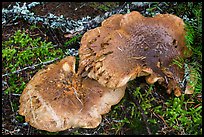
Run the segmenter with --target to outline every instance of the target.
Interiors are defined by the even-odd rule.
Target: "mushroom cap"
[[[102,43],[104,38],[111,33],[111,31],[118,29],[119,29],[120,25],[120,20],[122,19],[123,15],[121,14],[115,14],[102,22],[102,26],[88,31],[84,34],[81,40],[81,44],[84,47],[79,49],[79,53],[80,61],[79,59],[80,66],[78,69],[78,73],[80,73],[80,74],[85,72],[85,73],[87,72],[83,70],[85,69],[88,70],[89,68],[89,63],[90,65],[93,61],[95,57],[96,53],[103,49],[103,45],[100,44]]]
[[[97,127],[100,123],[102,118],[101,115],[110,112],[111,106],[117,104],[121,100],[124,95],[126,86],[120,88],[112,89],[105,87],[101,85],[96,81],[89,78],[82,79],[81,77],[76,76],[75,71],[75,57],[70,56],[63,59],[59,62],[55,64],[48,65],[46,69],[43,69],[36,73],[33,78],[29,81],[20,98],[20,105],[19,114],[25,116],[25,121],[30,123],[30,125],[36,128],[47,131],[54,132],[65,130],[69,128],[79,127],[86,128],[93,128]]]
[[[147,76],[146,81],[151,84],[157,81],[167,87],[170,92],[177,89],[181,90],[179,83],[183,78],[184,70],[175,65],[172,64],[173,59],[179,58],[185,58],[190,55],[183,54],[188,51],[187,47],[185,45],[185,36],[184,23],[182,19],[174,15],[168,14],[159,14],[154,17],[146,17],[142,16],[139,12],[133,11],[131,13],[127,14],[117,17],[118,22],[116,27],[114,27],[108,31],[106,31],[105,36],[101,33],[104,37],[99,40],[96,36],[96,32],[97,28],[86,33],[84,38],[83,36],[79,54],[80,58],[79,67],[80,68],[85,70],[84,74],[88,75],[89,77],[94,79],[104,86],[112,88],[121,87],[127,84],[127,82],[137,77],[142,76]],[[83,52],[84,49],[91,49],[91,47],[96,46],[97,50],[91,50],[87,52]],[[105,29],[107,30],[107,27],[102,23],[102,27],[99,27],[100,30]],[[113,22],[108,24],[114,24],[113,18],[107,21],[111,21]],[[91,33],[89,40],[85,37]],[[84,71],[79,71],[78,74],[79,75]],[[88,41],[93,41],[89,44]],[[95,37],[91,37],[94,35],[95,33]],[[88,54],[93,53],[95,54]]]

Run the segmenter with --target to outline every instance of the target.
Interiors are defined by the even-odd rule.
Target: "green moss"
[[[90,2],[90,7],[92,7],[101,11],[107,12],[108,11],[112,9],[114,9],[115,6],[116,8],[119,3],[117,2],[99,2],[101,3],[97,2],[92,2],[91,4]]]
[[[18,77],[20,76],[16,74],[12,74],[12,72],[14,72],[17,70],[30,66],[58,58],[62,58],[63,56],[63,51],[60,49],[54,48],[53,44],[50,42],[43,41],[40,37],[34,39],[32,38],[27,34],[26,34],[25,30],[17,30],[14,35],[10,37],[7,41],[3,41],[2,44],[2,59],[3,71],[2,69],[3,74],[7,73],[11,74],[9,76],[8,82],[8,87],[5,91],[5,93],[10,93],[8,92],[15,93],[21,93],[25,86],[26,80],[22,77]]]
[[[80,40],[82,36],[83,35],[77,35],[73,37],[69,39],[69,40],[64,43],[64,46],[69,46],[75,44],[79,41],[80,41]]]

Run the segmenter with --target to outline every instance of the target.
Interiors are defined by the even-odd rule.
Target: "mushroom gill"
[[[82,38],[82,42],[79,51],[80,62],[79,63],[79,70],[78,75],[87,76],[96,80],[104,86],[111,88],[121,87],[127,84],[127,82],[141,76],[146,76],[147,83],[152,84],[158,81],[158,82],[166,87],[169,94],[174,91],[176,96],[179,96],[182,88],[179,83],[184,77],[184,70],[171,62],[178,58],[185,58],[191,56],[184,53],[189,52],[185,44],[185,36],[184,23],[182,19],[174,15],[168,14],[159,14],[154,17],[144,17],[139,12],[133,11],[132,12],[124,15],[113,16],[108,20],[103,22],[101,27],[96,28],[93,30],[86,32]],[[107,23],[117,27],[106,26],[106,21]],[[101,30],[100,35],[102,38],[96,36],[100,33],[97,30]]]
[[[100,85],[97,81],[87,78],[82,79],[81,77],[76,76],[75,71],[75,57],[69,56],[59,62],[55,64],[48,65],[46,69],[43,69],[36,73],[33,78],[29,81],[20,98],[20,105],[19,114],[25,116],[25,121],[28,122],[32,126],[39,129],[54,132],[65,130],[69,128],[79,127],[84,128],[93,128],[97,127],[100,123],[102,118],[101,115],[110,112],[111,106],[117,104],[121,100],[124,95],[126,86],[114,89],[107,88]]]

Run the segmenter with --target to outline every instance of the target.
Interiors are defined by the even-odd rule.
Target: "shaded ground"
[[[87,16],[94,17],[98,15],[103,14],[107,12],[102,9],[97,9],[97,4],[93,2],[85,2],[87,3],[82,2],[78,3],[70,2],[46,2],[42,5],[38,5],[30,10],[36,14],[36,15],[43,16],[48,15],[46,14],[51,13],[57,16],[62,15],[66,18],[69,19],[77,20]],[[19,20],[18,24],[14,26],[13,24],[12,26],[8,25],[8,26],[3,28],[2,41],[6,40],[12,35],[13,35],[16,30],[24,28],[28,28],[32,25],[23,20]],[[56,30],[52,30],[56,35],[60,43],[64,43],[66,40],[63,36],[63,34],[58,34],[62,32]],[[15,2],[4,2],[2,4],[2,8],[5,8],[11,3],[11,5],[15,4]],[[115,3],[110,3],[112,4],[106,3],[108,4],[112,6],[112,8],[116,8],[114,7],[119,6]],[[48,34],[52,32],[48,32],[47,36],[48,38],[52,38],[53,36],[53,34]],[[54,39],[48,39],[50,40],[55,43],[56,43],[56,40]],[[102,2],[100,3],[105,5],[107,4]],[[46,32],[45,30],[46,28],[41,32]],[[43,29],[42,25],[41,28],[42,29]]]
[[[94,5],[90,2],[84,3],[83,2],[79,3],[67,2],[52,2],[42,5],[36,6],[33,10],[35,14],[42,16],[46,15],[48,12],[52,13],[58,16],[61,15],[62,15],[66,18],[68,18],[76,20],[80,19],[86,16],[90,16],[93,17],[102,13],[104,13],[103,12],[94,8],[90,6],[91,4]]]

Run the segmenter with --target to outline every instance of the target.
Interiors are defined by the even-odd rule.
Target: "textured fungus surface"
[[[48,65],[46,69],[41,70],[29,81],[20,98],[20,106],[19,113],[25,117],[25,121],[30,123],[34,127],[42,130],[46,130],[52,132],[60,131],[75,127],[90,128],[95,128],[101,123],[101,115],[110,112],[111,106],[118,103],[124,95],[127,82],[138,77],[145,76],[147,83],[152,84],[156,82],[166,87],[169,94],[173,91],[176,96],[180,96],[183,90],[186,94],[190,94],[194,91],[184,88],[183,84],[179,84],[184,78],[184,70],[171,62],[175,59],[188,57],[184,52],[189,52],[185,45],[185,37],[184,22],[179,18],[173,15],[167,14],[160,14],[154,17],[144,17],[139,13],[134,11],[124,15],[120,14],[114,15],[102,22],[102,26],[89,31],[82,37],[79,53],[80,58],[77,74],[75,71],[75,58],[71,56],[65,58],[55,64]]]
[[[182,86],[178,83],[183,80],[184,74],[184,70],[175,65],[172,64],[173,59],[188,57],[184,53],[189,51],[185,45],[185,33],[183,20],[176,16],[169,14],[159,14],[154,17],[144,17],[138,12],[133,11],[131,13],[123,15],[116,15],[106,20],[102,24],[102,26],[89,31],[82,36],[81,46],[79,50],[79,54],[80,58],[78,75],[86,76],[87,75],[91,78],[95,79],[104,86],[114,88],[124,86],[128,81],[140,76],[146,76],[147,83],[151,84],[157,81],[166,87],[169,94],[173,90],[176,96],[180,96]]]
[[[89,78],[82,79],[76,76],[75,71],[75,58],[71,56],[62,59],[59,63],[55,64],[48,65],[46,69],[40,70],[30,81],[27,85],[22,94],[20,98],[20,106],[19,113],[25,117],[25,121],[34,127],[42,130],[46,130],[52,132],[60,131],[65,130],[72,127],[93,128],[97,127],[101,121],[101,115],[110,112],[111,106],[117,104],[121,100],[124,95],[125,90],[125,86],[115,89],[110,89],[102,86],[96,81]]]

